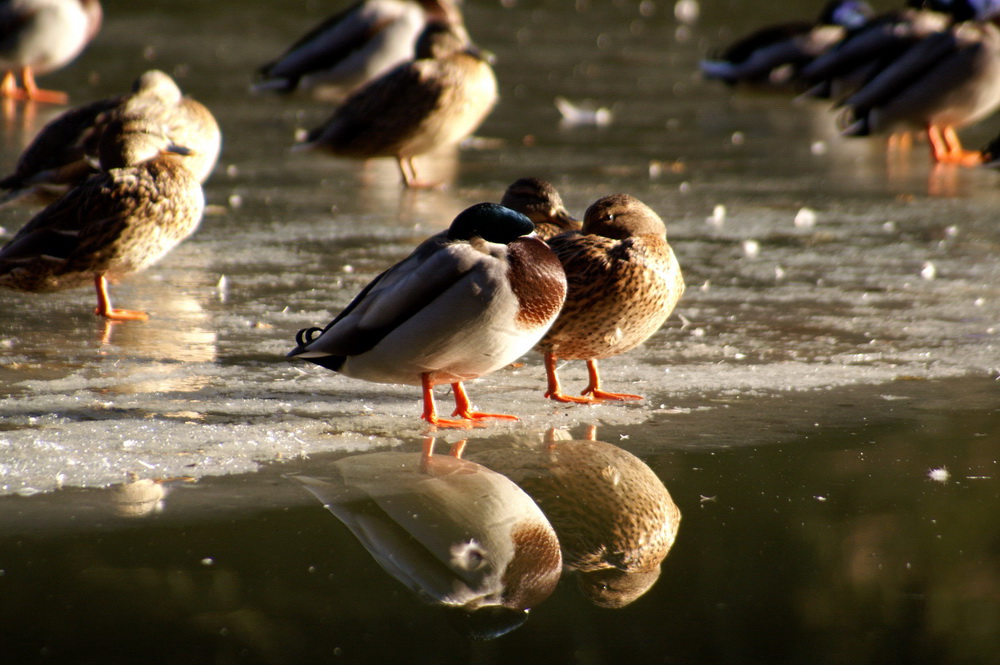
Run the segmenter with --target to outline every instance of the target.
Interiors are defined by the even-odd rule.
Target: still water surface
[[[465,20],[480,45],[496,53],[502,100],[472,148],[422,161],[450,186],[438,191],[403,192],[393,162],[356,163],[288,152],[295,130],[322,122],[330,108],[318,100],[249,96],[251,72],[334,8],[317,2],[107,3],[105,30],[75,65],[44,80],[79,103],[120,92],[145,68],[161,67],[217,115],[225,137],[221,163],[205,190],[213,210],[195,236],[155,267],[117,287],[118,301],[154,313],[149,323],[105,326],[92,316],[89,290],[42,296],[0,293],[0,662],[458,662],[997,663],[1000,650],[1000,469],[1000,413],[998,173],[931,167],[922,152],[887,158],[881,142],[840,140],[826,108],[731,91],[695,75],[699,55],[760,23],[815,11],[809,3],[705,2],[697,23],[681,25],[668,3],[467,2]],[[595,424],[597,438],[641,458],[669,491],[683,518],[658,580],[647,593],[621,609],[597,607],[568,571],[523,626],[494,641],[470,640],[469,627],[386,572],[353,532],[304,488],[297,476],[334,478],[339,459],[389,450],[419,465],[422,436],[417,393],[411,388],[365,384],[283,360],[298,328],[326,323],[368,280],[472,203],[498,199],[509,182],[529,174],[554,181],[572,213],[611,191],[628,191],[661,212],[689,289],[670,322],[642,348],[604,366],[611,388],[646,394],[643,403],[583,407],[546,404],[538,355],[468,386],[479,408],[518,412],[523,421],[472,433],[465,450],[470,460],[539,446],[550,427],[580,438]],[[0,159],[6,169],[54,109],[16,106],[5,114]],[[607,127],[566,127],[552,101],[558,96],[613,111]],[[1000,126],[990,120],[964,133],[972,147],[986,142]],[[13,232],[31,213],[17,208],[0,211],[0,225]],[[572,364],[561,370],[567,383],[582,385],[586,372]],[[598,513],[591,498],[567,509],[579,514]],[[458,436],[439,438],[439,455]],[[129,472],[141,481],[120,487]]]

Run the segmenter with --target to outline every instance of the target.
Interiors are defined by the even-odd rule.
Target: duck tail
[[[867,114],[859,114],[853,107],[847,107],[837,116],[837,124],[843,136],[867,136],[871,134],[871,130]]]
[[[287,357],[294,357],[306,352],[306,347],[318,338],[322,334],[323,329],[316,327],[310,327],[299,330],[296,334],[295,339],[297,346],[287,354]]]
[[[720,80],[731,85],[736,83],[739,77],[732,63],[722,60],[702,60],[699,64],[702,74],[706,78]]]

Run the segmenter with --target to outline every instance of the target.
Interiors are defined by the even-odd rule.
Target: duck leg
[[[442,418],[438,417],[433,395],[433,384],[430,379],[429,374],[423,372],[421,379],[423,402],[424,407],[421,418],[433,426],[445,428],[467,428],[472,424],[467,420],[459,420]]]
[[[965,166],[975,166],[982,163],[982,152],[963,149],[961,143],[953,126],[948,125],[941,127],[934,125],[928,125],[927,134],[931,145],[933,158],[936,162],[943,163],[957,164]]]
[[[0,96],[20,100],[59,104],[66,104],[69,96],[64,92],[40,89],[36,84],[32,70],[26,67],[21,69],[21,76],[23,83],[23,89],[18,87],[14,72],[10,71],[6,72],[0,87]]]
[[[413,157],[398,157],[397,160],[404,182],[405,187],[411,189],[432,189],[437,187],[437,184],[420,181],[417,175]]]
[[[591,395],[598,400],[619,400],[644,399],[640,395],[606,392],[600,388],[600,380],[596,360],[594,359],[587,359],[588,374],[590,379],[588,385],[582,393],[584,395]]]
[[[149,319],[148,315],[144,312],[140,311],[117,309],[112,307],[107,285],[107,280],[103,274],[97,274],[95,277],[95,286],[97,293],[98,305],[94,313],[113,321],[144,321]]]
[[[456,408],[452,415],[474,421],[489,418],[508,420],[518,420],[517,416],[506,414],[484,413],[471,410],[471,404],[464,387],[461,382],[451,383],[455,396]]]
[[[547,389],[544,396],[559,402],[568,403],[581,403],[590,404],[599,403],[598,399],[586,397],[578,397],[567,395],[563,393],[557,376],[557,368],[556,370],[557,358],[553,352],[544,352],[544,362],[547,379]]]

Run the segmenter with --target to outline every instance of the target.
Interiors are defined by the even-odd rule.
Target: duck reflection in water
[[[455,444],[448,455],[433,455],[434,438],[427,438],[420,454],[389,452],[351,456],[333,463],[329,478],[294,476],[351,530],[382,568],[428,602],[452,609],[457,627],[474,638],[490,639],[514,630],[527,620],[527,611],[550,596],[560,577],[562,562],[556,533],[534,501],[509,479],[476,463],[461,458],[464,441]]]
[[[662,563],[674,543],[681,515],[664,484],[642,460],[617,446],[595,440],[595,428],[591,428],[585,440],[571,440],[566,432],[551,430],[541,445],[484,451],[471,456],[475,461],[510,478],[535,500],[555,529],[560,541],[565,569],[578,571],[577,581],[584,594],[600,607],[622,608],[646,593],[659,578]]]

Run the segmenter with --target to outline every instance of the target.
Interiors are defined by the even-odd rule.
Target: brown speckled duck
[[[49,202],[98,171],[98,146],[105,127],[114,120],[127,116],[140,117],[159,127],[175,145],[183,146],[191,152],[185,161],[188,168],[201,183],[207,179],[216,163],[221,148],[221,134],[215,118],[205,106],[193,99],[184,96],[174,80],[161,70],[149,70],[136,79],[129,94],[115,96],[71,109],[59,115],[44,127],[20,156],[13,173],[0,180],[0,188],[9,190],[0,203],[27,198]]]
[[[320,149],[335,155],[360,159],[396,157],[406,187],[431,187],[418,179],[413,162],[414,157],[442,148],[455,145],[475,131],[493,108],[497,99],[497,82],[490,64],[452,29],[443,24],[431,24],[424,30],[418,43],[416,59],[394,69],[359,90],[345,101],[324,124],[308,133],[298,149]]]
[[[28,292],[49,292],[94,283],[98,299],[97,314],[111,320],[146,320],[146,313],[112,308],[106,282],[143,269],[161,258],[196,229],[202,217],[204,198],[200,184],[183,163],[184,148],[172,145],[158,128],[140,119],[123,118],[112,123],[105,129],[100,146],[101,172],[91,177],[33,217],[0,252],[0,286]]]
[[[562,550],[564,567],[579,572],[578,582],[582,590],[594,603],[606,607],[621,607],[630,603],[650,589],[659,577],[662,563],[674,544],[681,517],[680,512],[663,483],[643,461],[619,447],[593,439],[592,430],[586,439],[568,440],[564,432],[550,432],[545,443],[531,446],[489,450],[470,455],[470,459],[510,478],[535,500],[556,531]]]
[[[62,104],[67,103],[68,97],[64,92],[39,89],[35,82],[35,74],[43,74],[62,68],[78,56],[83,49],[98,34],[102,21],[102,10],[99,0],[9,0],[0,4],[0,68],[3,72],[3,79],[0,85],[0,96],[15,99]],[[18,73],[23,84],[23,88],[17,86]]]
[[[507,188],[501,200],[501,205],[520,212],[528,217],[535,224],[536,236],[546,241],[555,236],[568,231],[580,231],[582,224],[568,213],[556,188],[549,182],[533,177],[526,177],[517,180]]]
[[[567,299],[559,317],[537,347],[544,355],[548,384],[545,396],[558,401],[589,403],[605,400],[642,399],[637,395],[607,392],[600,387],[597,360],[621,354],[641,344],[662,326],[685,290],[679,265],[666,239],[665,227],[660,217],[641,201],[627,194],[615,194],[598,199],[586,211],[581,232],[570,232],[551,238],[548,243],[564,267],[567,277]],[[586,360],[590,379],[582,397],[567,396],[562,392],[556,372],[558,358]]]

